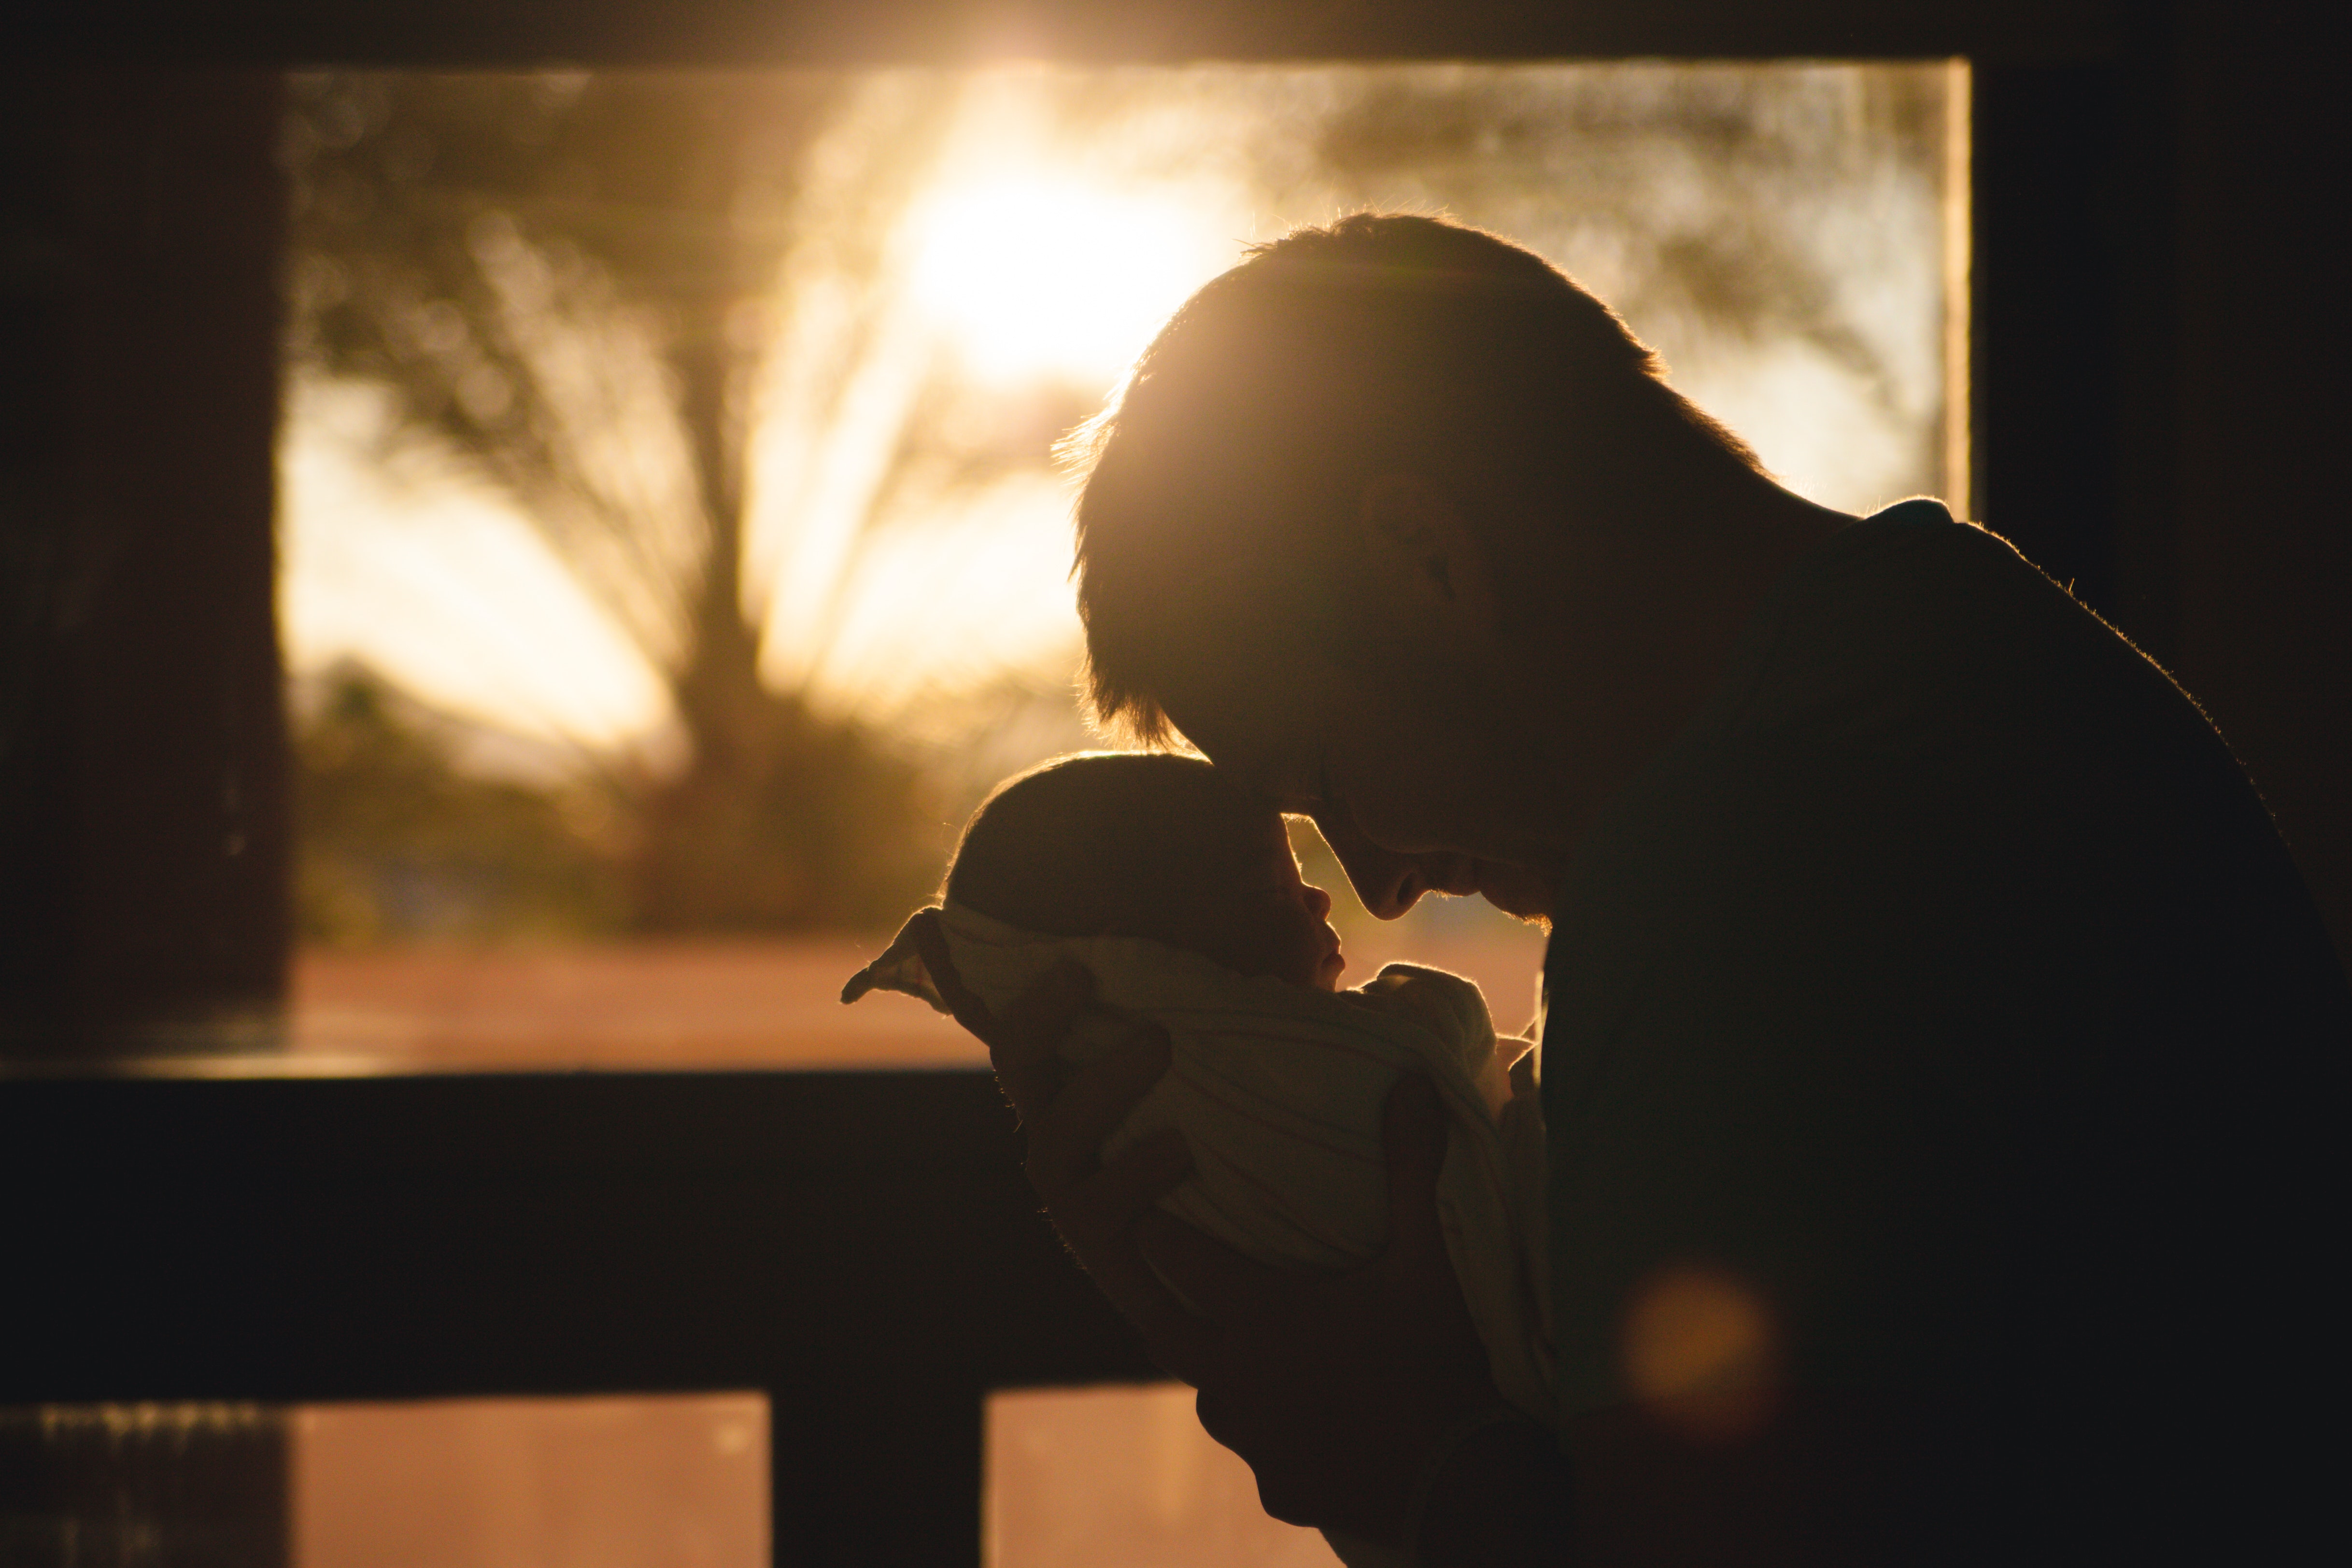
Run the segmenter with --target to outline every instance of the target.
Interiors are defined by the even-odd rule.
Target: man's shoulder
[[[1711,702],[1686,732],[1621,802],[1620,831],[1662,810],[1682,816],[1713,807],[1742,812],[1761,775],[1791,776],[1815,794],[1877,798],[1892,791],[1946,797],[1967,817],[2028,807],[2027,817],[2044,819],[2084,790],[2216,793],[2261,813],[2252,789],[2204,715],[2160,668],[1993,533],[1952,519],[1938,503],[1908,501],[1842,531],[1791,570],[1759,611]],[[2080,767],[2084,758],[2131,758],[2124,769]]]
[[[2096,728],[2157,724],[2179,742],[2206,740],[2210,727],[2163,671],[1997,535],[1973,524],[1955,522],[1938,503],[1913,500],[1843,529],[1790,570],[1759,615],[1709,717],[1726,736],[1790,732],[1818,746],[1844,732],[1877,748],[1924,730],[1954,741],[1965,736],[1996,760],[2004,753],[2063,739],[2063,732],[2021,720],[2060,706],[2084,709]]]
[[[2348,999],[2323,927],[2253,789],[2195,706],[2160,673],[1997,540],[1951,524],[1922,539],[1879,528],[1848,540],[1779,596],[1734,689],[1597,824],[1560,888],[1548,961],[1544,1074],[1562,1356],[1573,1398],[1608,1399],[1626,1304],[1640,1283],[1684,1257],[1719,1258],[1745,1269],[1791,1313],[1794,1378],[1813,1387],[1969,1388],[1987,1367],[2016,1369],[1999,1387],[2029,1406],[2064,1378],[2137,1395],[2168,1356],[2200,1379],[2222,1375],[2212,1345],[2240,1346],[2263,1293],[2237,1286],[2268,1270],[2293,1293],[2337,1144]],[[2195,1302],[2229,1333],[2182,1345],[2179,1259],[2205,1259],[2230,1295]]]
[[[2021,988],[2020,966],[2042,952],[2112,971],[2119,955],[2237,951],[2222,923],[2269,931],[2299,951],[2322,942],[2309,901],[2252,786],[2203,715],[2165,674],[1999,538],[1916,503],[1848,528],[1790,574],[1760,613],[1731,672],[1701,719],[1596,823],[1559,892],[1554,951],[1615,996],[1633,970],[1700,967],[1739,952],[1772,951],[1822,984],[1911,982]]]

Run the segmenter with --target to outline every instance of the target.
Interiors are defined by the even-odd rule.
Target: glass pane
[[[312,1066],[971,1064],[978,1053],[903,998],[838,1008],[837,987],[935,887],[957,829],[990,784],[1045,757],[1093,743],[1072,692],[1079,646],[1055,440],[1092,412],[1169,309],[1255,241],[1360,206],[1443,210],[1529,245],[1593,287],[1664,353],[1677,384],[1745,435],[1796,490],[1859,511],[1924,490],[1959,495],[1968,461],[1957,355],[1965,340],[1965,76],[1931,66],[1638,64],[745,73],[327,73],[293,78],[282,154],[292,185],[279,601],[300,758],[299,963],[289,1043]],[[1405,956],[1479,977],[1507,1028],[1526,1021],[1541,939],[1468,900],[1379,926],[1310,843],[1359,977]]]
[[[1339,1561],[1318,1532],[1274,1521],[1260,1508],[1248,1466],[1206,1436],[1194,1416],[1191,1388],[1171,1385],[1003,1392],[991,1396],[987,1412],[986,1533],[989,1568],[1331,1568]]]
[[[473,1400],[300,1406],[289,1414],[292,1568],[762,1568],[769,1564],[768,1402],[759,1394]]]
[[[985,1067],[986,1052],[954,1023],[917,1005],[841,1007],[843,980],[873,957],[880,944],[845,936],[799,937],[518,945],[381,945],[354,949],[320,946],[303,949],[295,964],[291,1046],[304,1062],[445,1070],[527,1067]]]

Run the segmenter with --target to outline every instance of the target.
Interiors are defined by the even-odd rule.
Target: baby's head
[[[1066,936],[1123,936],[1150,938],[1202,955],[1244,976],[1270,976],[1295,984],[1333,990],[1344,966],[1325,893],[1302,882],[1279,813],[1240,792],[1202,759],[1165,754],[1099,753],[1064,758],[1001,784],[968,825],[948,875],[945,894],[955,903],[1023,929]]]

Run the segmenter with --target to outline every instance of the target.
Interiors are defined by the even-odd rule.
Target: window
[[[1967,73],[1956,66],[1639,64],[883,71],[867,73],[321,74],[293,78],[282,153],[294,187],[282,478],[280,614],[296,677],[301,934],[290,1042],[307,1059],[435,1066],[976,1064],[970,1041],[900,998],[839,1009],[837,986],[935,885],[955,830],[991,783],[1045,756],[1093,743],[1071,692],[1079,639],[1066,584],[1068,500],[1052,445],[1095,409],[1169,309],[1255,240],[1364,205],[1444,212],[1530,245],[1608,298],[1669,361],[1675,383],[1733,426],[1800,492],[1857,511],[1927,491],[1965,499],[1965,164]],[[1308,870],[1339,894],[1355,974],[1405,955],[1465,969],[1486,983],[1508,1028],[1525,1020],[1541,939],[1465,901],[1388,928],[1363,917],[1307,831]]]

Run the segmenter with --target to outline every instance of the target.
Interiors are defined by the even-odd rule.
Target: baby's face
[[[1244,872],[1203,900],[1185,923],[1195,929],[1197,949],[1244,975],[1267,975],[1295,984],[1328,991],[1336,990],[1345,965],[1338,935],[1328,920],[1332,902],[1322,889],[1305,883],[1280,819],[1270,813],[1264,841]]]

